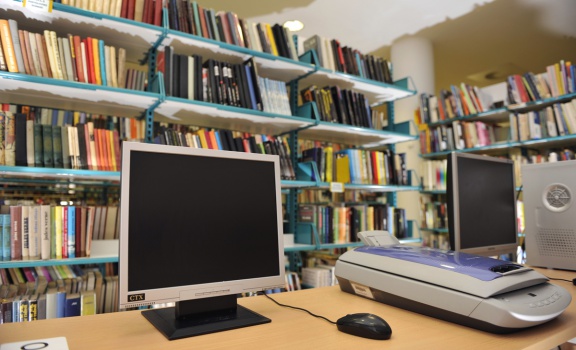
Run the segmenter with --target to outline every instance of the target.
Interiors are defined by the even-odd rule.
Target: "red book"
[[[209,33],[205,17],[205,11],[202,7],[198,5],[198,10],[201,24],[202,30],[202,35],[205,39],[206,38],[210,39]]]
[[[210,131],[206,129],[204,130],[203,130],[205,135],[206,143],[207,143],[208,149],[214,149],[210,135]]]
[[[75,218],[76,219],[75,224],[75,257],[83,257],[82,252],[82,244],[83,240],[82,229],[82,209],[84,209],[86,209],[76,205],[75,209],[76,213]],[[85,210],[84,211],[84,216],[85,214]]]
[[[86,66],[88,78],[88,83],[94,84],[96,83],[95,72],[94,67],[93,52],[92,38],[88,37],[82,40],[84,42],[85,46],[86,56],[85,58],[86,62]]]
[[[369,151],[370,158],[372,165],[372,172],[373,174],[372,179],[373,179],[372,183],[376,185],[379,184],[379,176],[377,156],[376,151]]]
[[[84,64],[85,57],[82,55],[81,44],[81,39],[78,35],[74,35],[76,36],[73,36],[73,41],[75,56],[77,70],[78,82],[81,82],[86,83],[85,77]]]
[[[135,0],[124,0],[124,2],[128,2],[126,17],[128,19],[134,20],[135,4]]]
[[[99,133],[100,129],[95,128],[93,133],[94,135],[95,148],[96,152],[97,168],[99,170],[105,170],[104,165],[102,158],[102,147]]]
[[[162,0],[155,0],[154,7],[153,20],[153,24],[157,26],[161,26],[162,24],[162,11],[163,7],[162,4]]]
[[[128,0],[119,0],[123,2],[122,3],[120,17],[125,18],[127,18],[128,4]]]
[[[157,64],[156,62],[157,71],[162,73],[165,74],[165,51],[158,51],[157,54]]]
[[[11,238],[10,242],[11,256],[11,260],[22,260],[22,234],[21,230],[22,208],[21,206],[10,206],[10,212]]]
[[[153,8],[151,7],[152,5],[152,0],[145,0],[144,3],[142,17],[142,22],[145,23],[150,23],[149,20],[150,13],[152,12]]]

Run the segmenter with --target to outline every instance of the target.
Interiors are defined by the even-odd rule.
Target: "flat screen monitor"
[[[279,160],[277,156],[140,143],[124,142],[122,152],[121,193],[120,209],[119,308],[143,307],[174,302],[176,307],[158,308],[142,311],[143,315],[170,340],[268,322],[268,318],[237,305],[237,294],[276,288],[284,284],[283,228]]]
[[[447,187],[447,197],[449,236],[451,249],[473,254],[489,256],[497,256],[505,254],[516,253],[518,247],[516,194],[514,172],[514,165],[511,160],[487,156],[453,152],[448,156]]]

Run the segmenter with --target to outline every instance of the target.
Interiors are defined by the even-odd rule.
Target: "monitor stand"
[[[176,302],[176,306],[172,307],[146,310],[142,311],[142,315],[158,329],[167,339],[172,340],[201,335],[250,326],[272,322],[271,320],[263,316],[237,304],[237,299],[236,295],[222,296]]]

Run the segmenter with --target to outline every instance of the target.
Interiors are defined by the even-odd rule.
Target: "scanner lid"
[[[356,248],[355,251],[408,261],[466,275],[484,281],[490,281],[506,275],[532,270],[521,265],[510,262],[487,257],[460,252],[424,247],[418,247],[399,244],[387,246],[365,246]]]

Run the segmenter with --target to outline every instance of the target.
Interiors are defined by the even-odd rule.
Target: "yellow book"
[[[565,92],[563,84],[563,80],[559,63],[557,63],[554,65],[557,85],[557,90],[559,95],[561,95],[565,94]]]
[[[338,154],[336,157],[336,181],[342,183],[350,183],[350,167],[348,155],[344,154]]]
[[[80,309],[81,311],[81,316],[89,315],[93,315],[96,314],[96,294],[94,290],[85,290],[80,293],[81,305]]]
[[[366,230],[369,231],[374,230],[374,207],[370,206],[367,207],[366,218]]]
[[[109,150],[110,158],[112,166],[112,171],[118,171],[119,169],[117,163],[116,165],[115,149],[113,131],[111,130],[106,130],[107,136],[107,140],[109,140]]]
[[[54,223],[55,233],[54,231],[55,244],[54,246],[56,259],[62,259],[62,206],[55,206],[55,218]]]
[[[270,24],[266,23],[265,22],[266,34],[268,36],[270,43],[272,54],[277,56],[279,55],[275,40]]]
[[[325,157],[326,161],[325,170],[325,181],[328,182],[332,182],[334,181],[333,172],[334,165],[333,156],[334,158],[333,152],[333,148],[330,146],[328,146],[324,148]]]
[[[58,79],[64,79],[63,69],[65,69],[66,68],[62,67],[61,54],[63,55],[63,53],[60,53],[56,32],[52,31],[50,31],[51,46],[53,51],[55,67],[56,68],[57,76]]]
[[[196,134],[197,134],[200,140],[201,148],[205,149],[209,149],[205,135],[204,129],[199,129],[201,130],[198,130]]]
[[[92,49],[93,55],[94,69],[94,73],[97,86],[98,85],[102,85],[101,71],[100,68],[100,53],[99,48],[98,39],[92,38]]]
[[[6,64],[9,72],[19,72],[16,56],[15,49],[12,41],[12,37],[8,21],[4,19],[0,19],[0,40],[1,42]]]

